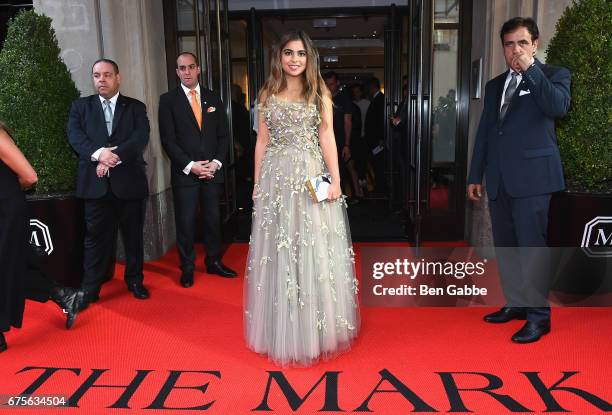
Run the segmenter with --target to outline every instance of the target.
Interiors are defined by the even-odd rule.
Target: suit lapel
[[[184,91],[181,85],[177,89],[177,100],[180,107],[182,107],[182,111],[188,114],[188,117],[191,121],[194,127],[200,132],[200,128],[193,112],[193,110],[187,96]],[[200,95],[202,95],[202,87]],[[202,96],[200,100],[203,102]]]
[[[497,87],[495,109],[497,116],[498,122],[500,122],[500,111],[502,103],[503,96],[504,90],[504,85],[509,71],[505,71],[503,75],[499,77],[499,79],[497,83]]]
[[[106,126],[106,123],[104,115],[104,111],[100,99],[100,95],[91,95],[92,99],[91,104],[93,109],[92,111],[92,115],[94,118],[94,122],[98,124],[98,128],[95,130],[103,131],[104,136],[107,138],[106,141],[108,141],[108,133]]]
[[[123,115],[127,102],[124,97],[120,94],[118,97],[115,107],[115,111],[113,115],[112,131],[113,135],[116,130],[122,115]]]
[[[520,91],[528,90],[528,88],[523,75],[520,83],[517,87],[511,99],[504,119],[508,119],[508,115],[512,109],[512,108],[516,106],[516,102],[520,95]],[[503,88],[508,71],[504,75],[503,80],[500,84],[500,91],[498,94],[498,100],[497,104],[498,112],[501,107],[501,97],[503,93]],[[534,61],[538,67],[542,68],[542,64],[537,58]]]
[[[522,78],[521,81],[519,85],[518,85],[511,98],[510,101],[508,108],[506,112],[505,119],[509,116],[508,115],[514,106],[516,106],[516,102],[518,98],[520,91],[526,89],[526,83]]]
[[[209,113],[208,112],[209,105],[207,102],[209,97],[208,96],[207,90],[203,87],[201,87],[200,92],[201,90],[201,95],[200,99],[201,101],[202,119],[202,126],[203,128],[206,121],[206,117],[207,117]]]

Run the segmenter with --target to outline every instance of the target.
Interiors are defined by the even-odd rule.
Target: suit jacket
[[[142,199],[148,196],[148,184],[145,169],[146,164],[142,156],[149,139],[150,128],[145,105],[138,100],[119,94],[114,112],[112,132],[109,138],[107,130],[102,105],[98,94],[78,99],[73,102],[70,111],[67,129],[69,142],[79,157],[76,195],[81,198],[94,199],[103,197],[110,188],[115,196],[121,199]],[[122,163],[111,169],[108,177],[98,178],[96,174],[97,161],[91,161],[92,154],[100,148],[118,146],[113,152],[119,156]]]
[[[384,115],[385,100],[383,92],[379,92],[369,105],[366,115],[364,128],[365,138],[370,148],[372,149],[379,145],[379,141],[384,140],[384,129],[386,121]]]
[[[499,115],[503,90],[508,71],[488,82],[485,88],[484,107],[476,137],[468,179],[468,184],[480,184],[485,175],[487,193],[492,200],[496,198],[501,179],[509,195],[517,198],[551,193],[562,190],[565,186],[560,156],[555,131],[555,119],[562,117],[567,113],[570,105],[570,74],[567,69],[543,64],[536,59],[535,65],[523,73],[523,77],[512,98],[503,121],[499,119]]]
[[[161,95],[159,107],[159,121],[161,141],[163,147],[171,160],[171,181],[173,186],[195,186],[203,181],[192,174],[187,175],[182,171],[191,161],[208,160],[218,159],[225,167],[225,159],[228,151],[229,139],[228,121],[224,106],[217,94],[205,88],[200,87],[202,114],[202,129],[200,130],[188,99],[180,84],[177,88]],[[223,174],[215,174],[215,178],[209,181],[216,183],[223,182]]]

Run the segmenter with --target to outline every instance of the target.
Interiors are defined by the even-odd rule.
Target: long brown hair
[[[261,104],[265,106],[266,102],[262,102],[261,98],[265,95],[266,101],[272,94],[277,94],[287,88],[287,83],[285,74],[283,70],[281,61],[283,49],[289,41],[301,41],[305,47],[307,59],[307,66],[301,77],[303,86],[303,95],[307,103],[314,103],[321,114],[323,107],[323,95],[328,91],[320,72],[319,55],[310,38],[304,31],[293,30],[284,34],[277,43],[272,46],[270,57],[270,72],[267,80],[259,93],[259,99]]]

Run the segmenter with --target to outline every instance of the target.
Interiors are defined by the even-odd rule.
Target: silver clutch
[[[306,181],[305,185],[308,190],[311,197],[317,203],[327,199],[329,187],[331,184],[331,177],[328,173],[324,173],[310,179]]]

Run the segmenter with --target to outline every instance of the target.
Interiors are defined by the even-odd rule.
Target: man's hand
[[[399,117],[390,117],[392,125],[395,126],[399,125],[401,122],[401,118]]]
[[[512,67],[516,69],[520,68],[521,72],[526,71],[533,62],[533,57],[529,55],[522,50],[520,50],[516,52],[515,51],[512,62]]]
[[[191,172],[195,175],[200,179],[209,180],[214,178],[214,173],[218,170],[219,166],[216,162],[207,160],[201,161],[195,161],[191,168]]]
[[[204,161],[195,161],[191,167],[190,173],[191,173],[198,177],[199,178],[204,172],[204,165],[208,163],[208,159]]]
[[[479,202],[481,200],[482,194],[482,185],[480,184],[469,184],[468,187],[467,191],[468,197],[469,199],[475,202]]]
[[[120,159],[118,155],[112,152],[109,148],[104,148],[101,152],[98,159],[99,163],[101,163],[110,168],[115,167],[120,161]]]
[[[99,162],[96,168],[96,173],[97,177],[101,178],[107,175],[109,171],[110,168],[101,162]]]
[[[216,172],[219,168],[219,166],[216,162],[212,161],[204,161],[203,168],[203,173],[198,178],[208,180],[213,179]]]
[[[342,150],[342,155],[343,159],[345,162],[349,160],[351,157],[350,147],[347,145],[345,145]]]

